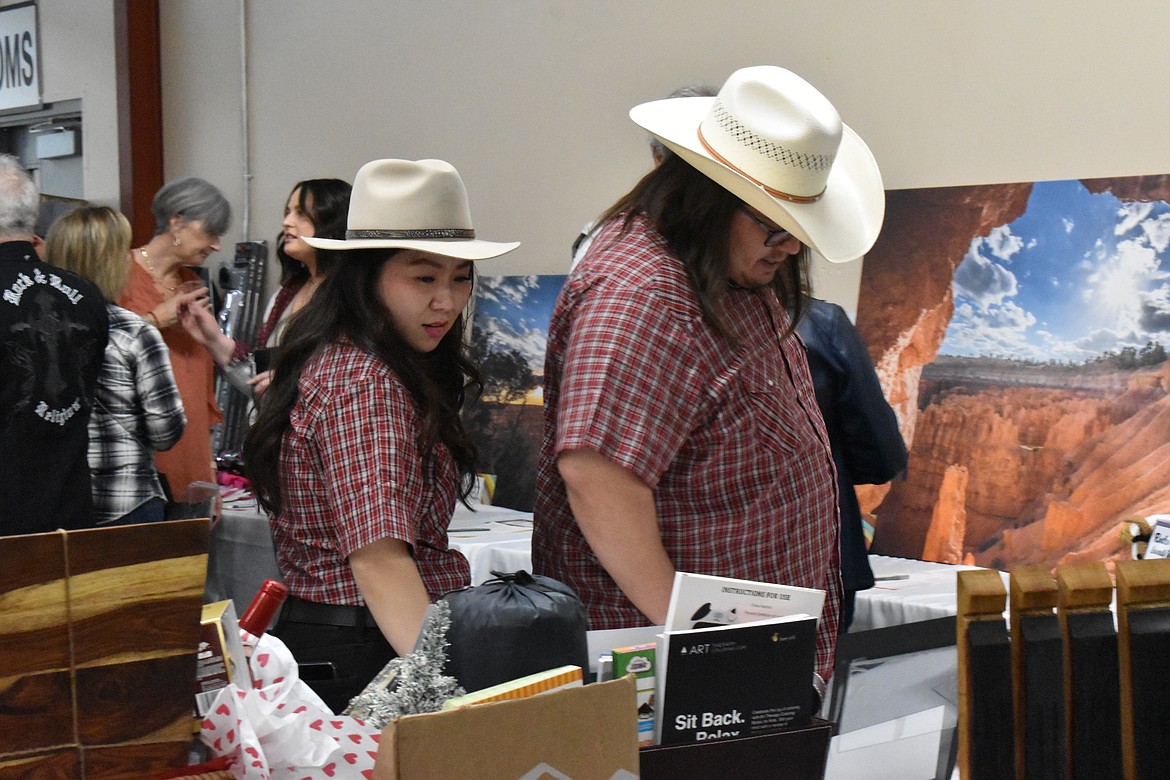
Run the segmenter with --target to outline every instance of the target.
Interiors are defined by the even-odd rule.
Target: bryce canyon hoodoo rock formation
[[[1122,517],[1170,511],[1170,376],[1166,366],[1129,372],[1077,372],[1058,375],[1037,371],[999,375],[962,361],[935,360],[953,312],[951,281],[972,240],[1023,214],[1032,185],[1025,183],[888,192],[886,226],[865,262],[858,322],[912,454],[908,478],[894,482],[877,509],[876,553],[974,563],[1008,569],[1017,564],[1109,559],[1130,556],[1117,534]],[[1084,181],[1092,192],[1108,191],[1125,200],[1170,200],[1170,176]]]

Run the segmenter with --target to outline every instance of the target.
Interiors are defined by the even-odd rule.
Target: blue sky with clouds
[[[1024,214],[1011,223],[993,229],[989,235],[974,240],[954,276],[955,312],[939,352],[949,355],[993,355],[1027,359],[1080,362],[1109,350],[1117,351],[1127,346],[1140,348],[1153,339],[1170,346],[1170,206],[1163,202],[1123,203],[1110,194],[1091,194],[1077,181],[1036,182]]]
[[[557,296],[566,278],[564,275],[529,275],[525,276],[479,276],[476,281],[474,322],[489,338],[491,351],[514,349],[524,355],[535,374],[542,377],[548,329]]]

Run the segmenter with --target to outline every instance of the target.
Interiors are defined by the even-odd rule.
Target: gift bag
[[[586,634],[588,625],[586,607],[570,587],[556,580],[521,570],[513,573],[491,572],[496,577],[479,585],[450,592],[441,597],[450,604],[450,626],[447,636],[449,644],[446,672],[455,678],[469,692],[567,664],[580,666],[586,673],[589,668]]]
[[[253,681],[249,689],[231,683],[220,690],[200,725],[200,739],[214,758],[228,758],[233,776],[239,780],[362,780],[371,777],[380,739],[380,729],[359,719],[333,712],[298,676],[298,663],[282,641],[269,633],[258,637],[241,630],[241,643],[251,651],[249,665]]]

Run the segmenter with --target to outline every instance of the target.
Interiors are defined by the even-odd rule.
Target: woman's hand
[[[218,336],[223,336],[216,320],[210,309],[210,305],[178,305],[177,315],[178,321],[197,344],[206,347]]]
[[[174,326],[180,322],[180,316],[183,309],[195,306],[205,308],[210,315],[210,302],[208,287],[200,285],[191,289],[186,289],[182,285],[175,295],[165,300],[150,311],[148,318],[161,330]]]
[[[272,381],[273,373],[270,369],[259,373],[247,382],[253,387],[255,398],[259,399],[265,393]]]
[[[179,293],[173,300],[177,301],[177,320],[196,343],[204,347],[219,367],[223,368],[231,361],[235,347],[235,342],[223,333],[211,309],[206,286],[185,293],[181,286]]]

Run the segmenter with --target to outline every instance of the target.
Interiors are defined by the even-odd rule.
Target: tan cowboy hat
[[[519,246],[519,242],[499,243],[476,239],[464,184],[455,168],[445,161],[431,159],[418,161],[383,159],[365,163],[355,176],[349,207],[345,239],[303,238],[312,247],[334,250],[381,248],[413,249],[466,260],[486,259],[510,252]]]
[[[630,118],[694,167],[775,222],[831,262],[850,261],[866,253],[876,240],[884,215],[884,188],[876,162],[862,139],[841,121],[837,111],[821,93],[794,73],[776,66],[757,66],[738,70],[727,79],[717,96],[668,99],[641,104],[630,110]]]

